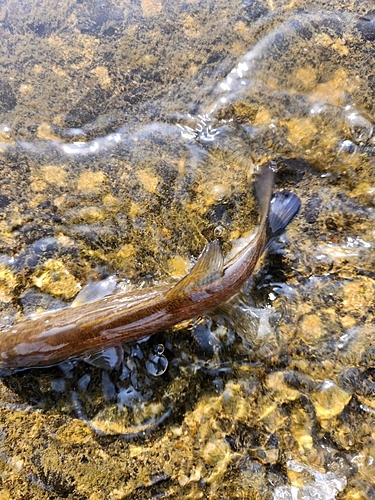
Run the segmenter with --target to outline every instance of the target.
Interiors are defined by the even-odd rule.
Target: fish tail
[[[296,216],[300,209],[301,203],[299,197],[295,194],[286,190],[276,192],[272,198],[269,206],[267,234],[269,239],[273,238],[279,235]]]
[[[273,193],[275,173],[277,168],[277,163],[273,161],[269,161],[262,166],[260,171],[257,175],[255,181],[255,191],[259,209],[261,221],[260,224],[262,227],[268,216],[270,208],[270,204]]]

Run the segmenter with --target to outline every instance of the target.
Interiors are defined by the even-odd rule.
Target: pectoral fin
[[[206,286],[214,282],[222,276],[224,262],[222,253],[219,242],[216,240],[206,245],[195,264],[189,273],[170,290],[166,295],[167,298],[175,298],[183,294],[202,289]]]
[[[115,276],[110,276],[105,279],[98,282],[92,283],[87,284],[78,294],[75,298],[70,307],[77,307],[89,303],[94,302],[103,298],[108,295],[112,294],[117,285],[117,281]]]
[[[115,369],[119,367],[123,361],[124,355],[122,346],[118,346],[114,347],[111,347],[89,355],[84,357],[83,360],[87,363],[93,366],[106,370],[111,370]]]

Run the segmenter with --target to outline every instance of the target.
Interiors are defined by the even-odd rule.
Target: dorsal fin
[[[214,241],[205,246],[197,261],[189,273],[176,284],[166,295],[167,298],[175,298],[183,294],[184,294],[201,289],[215,281],[222,276],[224,262],[222,252],[218,241],[214,239]]]

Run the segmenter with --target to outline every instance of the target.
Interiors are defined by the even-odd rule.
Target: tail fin
[[[281,233],[293,219],[297,214],[300,209],[301,203],[299,197],[295,194],[285,190],[276,192],[270,203],[270,208],[268,218],[268,224],[267,235],[269,238],[273,238]]]

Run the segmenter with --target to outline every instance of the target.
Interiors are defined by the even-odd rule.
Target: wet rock
[[[241,294],[244,306],[234,302],[224,311],[209,312],[209,320],[194,342],[189,331],[177,327],[154,340],[165,347],[165,352],[153,351],[153,339],[123,347],[124,352],[108,361],[108,352],[91,364],[72,359],[58,367],[18,373],[1,381],[0,450],[3,490],[13,499],[79,495],[97,500],[140,497],[216,498],[299,498],[373,497],[370,437],[373,433],[374,291],[373,137],[374,77],[368,55],[374,51],[368,27],[373,22],[372,2],[330,2],[303,2],[275,1],[271,12],[264,1],[164,2],[157,0],[115,3],[103,1],[50,4],[5,1],[1,12],[3,92],[0,84],[1,137],[0,233],[2,250],[8,257],[0,271],[0,307],[5,323],[23,308],[24,314],[62,306],[74,293],[79,277],[119,272],[136,289],[182,276],[208,240],[219,238],[226,254],[232,240],[251,233],[259,215],[252,189],[252,172],[268,159],[278,160],[277,189],[296,190],[304,203],[301,215],[276,242]],[[341,474],[337,458],[366,457],[342,468],[350,486]]]
[[[10,202],[10,200],[8,196],[4,195],[0,195],[0,208],[4,208],[8,206]]]
[[[340,386],[345,390],[350,393],[354,393],[359,385],[361,376],[361,372],[359,368],[352,367],[347,369],[340,375],[339,380]]]
[[[319,389],[312,394],[314,407],[318,418],[321,420],[329,419],[341,413],[352,397],[352,394],[342,389],[329,379],[322,383]]]
[[[61,261],[57,260],[49,260],[44,263],[42,267],[36,271],[32,277],[33,284],[43,292],[47,293],[55,297],[60,297],[63,299],[71,299],[80,291],[81,287],[80,283],[69,271]]]
[[[299,489],[298,494],[299,497],[304,500],[309,498],[313,498],[329,500],[335,500],[337,493],[343,491],[347,484],[346,478],[340,470],[336,474],[330,471],[324,472],[315,469],[306,465],[298,463],[293,460],[289,460],[287,465],[288,467],[288,474],[297,479],[297,483],[292,485]],[[281,488],[275,498],[280,499],[284,497],[278,495],[287,489]],[[290,488],[289,492],[293,492]]]
[[[316,344],[321,342],[323,337],[327,334],[327,331],[324,323],[320,316],[316,314],[307,314],[302,317],[299,323],[298,334],[306,343],[311,344]]]
[[[17,100],[16,96],[13,91],[11,85],[7,82],[3,80],[0,83],[0,112],[3,113],[7,112],[13,109],[17,104]]]
[[[65,126],[73,128],[80,128],[92,122],[105,110],[106,96],[105,92],[101,89],[92,89],[73,107],[69,111],[65,118]]]
[[[358,468],[359,473],[362,478],[366,481],[371,484],[373,483],[373,479],[375,472],[375,448],[372,444],[368,446],[361,449],[360,453],[353,458],[352,461]]]
[[[276,400],[282,401],[293,400],[297,399],[300,395],[299,391],[294,389],[288,385],[284,378],[284,372],[273,372],[267,377],[267,381],[266,383],[268,388],[274,392],[275,392]]]
[[[343,290],[343,306],[345,311],[350,314],[357,316],[364,315],[375,301],[375,281],[369,278],[364,277],[348,281]]]
[[[363,38],[365,40],[372,42],[375,40],[375,20],[373,15],[369,15],[367,16],[363,16],[362,20],[358,22],[357,27]]]
[[[316,222],[319,216],[320,210],[319,210],[322,203],[322,199],[320,195],[318,193],[314,193],[310,199],[304,206],[304,215],[307,222],[311,224]]]
[[[312,433],[313,422],[311,416],[308,412],[301,408],[296,408],[291,415],[291,424],[290,428],[291,434],[297,444],[299,449],[303,453],[309,453],[313,449],[314,445],[314,441]]]

